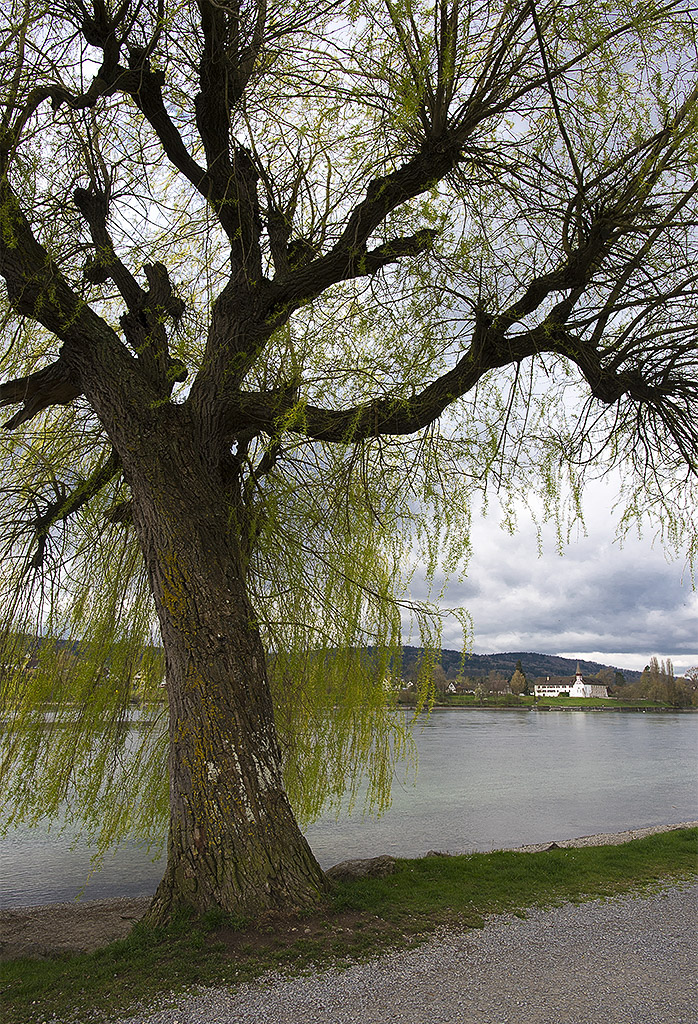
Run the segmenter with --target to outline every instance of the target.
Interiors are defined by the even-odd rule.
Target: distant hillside
[[[481,655],[471,654],[466,656],[462,670],[464,675],[476,678],[485,677],[492,670],[509,677],[513,674],[517,661],[521,660],[523,671],[529,679],[543,676],[574,676],[578,662],[576,660],[553,655],[528,652],[508,652],[506,653]],[[580,668],[585,675],[593,675],[603,668],[620,669],[628,683],[640,680],[641,672],[595,662],[579,659]],[[441,665],[448,676],[455,671],[460,671],[462,658],[461,652],[444,649],[441,653]],[[418,648],[407,646],[403,648],[405,662],[417,659],[421,653]]]
[[[546,676],[555,677],[574,676],[578,661],[553,655],[528,652],[512,652],[482,655],[474,654],[467,655],[462,665],[462,652],[444,648],[441,653],[440,662],[446,674],[452,677],[461,672],[466,676],[474,678],[485,678],[492,669],[509,679],[515,670],[517,661],[521,660],[523,671],[529,680]],[[579,664],[584,674],[589,676],[594,675],[603,668],[622,671],[626,684],[640,681],[642,672],[580,659]],[[80,657],[80,645],[78,641],[68,641],[52,638],[50,642],[56,651],[64,651]],[[18,638],[27,652],[36,654],[45,640],[40,637],[18,634]],[[421,649],[406,645],[403,649],[403,665],[419,659],[422,653]],[[162,654],[162,648],[153,648],[158,654]]]

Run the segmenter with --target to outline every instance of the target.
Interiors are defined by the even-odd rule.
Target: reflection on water
[[[395,780],[392,808],[380,819],[328,815],[305,831],[323,868],[344,859],[386,853],[411,857],[433,849],[452,852],[484,850],[697,819],[696,769],[698,765],[698,717],[693,715],[505,711],[437,709],[415,735],[420,758],[416,783]],[[17,830],[0,841],[0,906],[23,905],[73,899],[82,889],[84,898],[153,893],[162,871],[162,862],[153,862],[147,851],[136,843],[125,844],[88,880],[91,852],[82,845],[72,849],[70,838],[54,829]]]

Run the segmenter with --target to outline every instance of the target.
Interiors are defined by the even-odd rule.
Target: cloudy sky
[[[513,538],[499,528],[496,515],[473,522],[473,555],[466,580],[449,585],[444,604],[467,607],[474,621],[474,653],[529,651],[584,658],[623,668],[642,670],[652,655],[672,659],[677,675],[698,663],[698,598],[683,560],[669,561],[659,544],[653,545],[650,532],[645,538],[629,537],[621,547],[614,539],[616,522],[610,518],[612,491],[597,483],[588,490],[584,506],[587,534],[574,539],[561,557],[556,553],[553,530],[544,535],[543,554],[538,557],[535,530],[522,516],[517,534]],[[463,637],[457,625],[446,622],[442,646],[460,649]],[[419,584],[412,591],[418,596]]]

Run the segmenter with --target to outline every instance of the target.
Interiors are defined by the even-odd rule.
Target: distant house
[[[542,696],[546,697],[569,696],[573,684],[560,679],[555,680],[548,677],[544,683],[534,683],[534,696],[538,697]]]
[[[590,682],[585,680],[578,662],[575,680],[548,680],[544,683],[535,683],[534,688],[534,696],[541,696],[599,697],[605,698],[609,697],[607,685],[597,681]]]

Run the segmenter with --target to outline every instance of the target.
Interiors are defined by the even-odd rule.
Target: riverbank
[[[228,1014],[229,1000],[243,987],[273,975],[325,977],[325,971],[395,955],[401,964],[435,935],[477,935],[492,915],[511,915],[523,921],[542,908],[637,896],[687,884],[695,876],[698,828],[657,827],[634,841],[629,833],[560,841],[583,844],[568,849],[553,841],[539,853],[515,850],[452,856],[434,854],[415,860],[396,860],[394,873],[385,877],[336,882],[323,905],[311,916],[278,913],[250,923],[213,913],[197,921],[183,914],[167,929],[153,930],[137,922],[128,937],[90,953],[5,960],[2,966],[2,1017],[4,1024],[38,1024],[80,1020],[84,1024],[113,1023],[119,1015],[138,1013],[134,1021],[156,1024],[247,1021],[268,1024],[286,1019],[282,1005],[279,1017]],[[345,1006],[345,1015],[327,1018],[339,1022],[399,1021],[398,1005],[386,1007],[393,1016],[363,1016],[361,1000]],[[580,956],[598,953],[593,945],[568,948],[569,965],[577,964]],[[186,993],[203,992],[204,1008],[209,995],[214,1001],[201,1017]],[[422,1017],[419,1024],[463,1021],[465,1017]],[[527,983],[547,979],[544,959]],[[619,1016],[613,1020],[637,1023],[645,1018]],[[36,916],[24,910],[26,926]],[[613,840],[609,845],[590,845],[606,838]],[[470,966],[463,962],[461,972],[466,978]],[[325,1020],[311,1013],[300,1019]]]
[[[90,901],[77,901],[7,909],[0,909],[0,960],[28,957],[39,958],[94,951],[129,934],[135,924],[145,913],[150,901],[150,896],[132,898],[123,897]],[[693,821],[632,830],[616,833],[604,833],[568,839],[558,837],[543,843],[511,848],[512,852],[535,853],[557,848],[564,849],[619,845],[650,836],[681,829],[698,828],[698,821]]]
[[[650,702],[624,702],[609,698],[554,698],[513,697],[495,698],[481,702],[475,697],[463,697],[457,695],[451,698],[436,700],[433,707],[443,709],[543,712],[556,711],[629,713],[634,714],[698,714],[698,707],[690,706],[675,707],[668,704],[654,704]],[[400,701],[401,706],[408,708],[414,705],[410,702]]]

